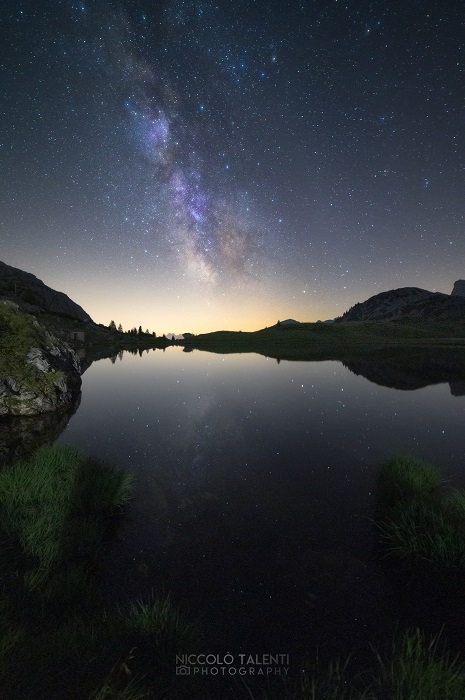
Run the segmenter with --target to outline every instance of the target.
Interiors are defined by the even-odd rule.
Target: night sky
[[[188,0],[44,1],[3,0],[0,9],[1,120],[0,260],[31,272],[84,307],[96,322],[140,326],[159,333],[257,329],[290,317],[306,322],[336,317],[356,302],[393,287],[414,286],[450,293],[454,280],[465,277],[465,3],[461,0],[325,0],[276,2]]]

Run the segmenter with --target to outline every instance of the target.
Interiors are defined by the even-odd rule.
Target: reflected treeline
[[[82,374],[90,367],[92,363],[100,360],[109,359],[112,364],[116,364],[117,360],[122,361],[125,353],[128,353],[134,356],[138,354],[141,358],[145,354],[149,354],[150,352],[161,351],[165,352],[165,348],[139,347],[141,348],[124,348],[117,351],[113,348],[107,349],[100,349],[94,352],[88,352],[85,357],[80,359]]]
[[[412,352],[384,359],[377,358],[343,361],[344,365],[354,374],[363,376],[370,381],[379,385],[400,390],[413,390],[440,383],[449,383],[451,394],[455,396],[465,396],[465,363],[463,353],[445,350],[434,353],[430,352],[426,354],[419,352]]]
[[[32,416],[14,416],[0,419],[0,467],[4,466],[24,457],[28,456],[42,445],[48,443],[53,443],[65,429],[70,419],[79,407],[81,399],[81,393],[76,400],[65,410],[40,414]]]
[[[134,355],[138,355],[141,357],[145,354],[150,354],[148,353],[155,350],[155,348],[133,348],[131,349],[123,349],[116,353],[108,356],[112,364],[115,364],[117,360],[122,361],[125,352]],[[102,357],[98,359],[103,359]]]

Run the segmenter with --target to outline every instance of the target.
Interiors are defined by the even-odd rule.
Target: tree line
[[[124,331],[121,322],[117,327],[114,320],[111,321],[108,327],[111,331],[120,333],[128,335],[145,336],[150,335],[148,336],[157,337],[156,331],[150,332],[148,328],[144,332],[141,325],[139,328],[134,327],[130,330]]]

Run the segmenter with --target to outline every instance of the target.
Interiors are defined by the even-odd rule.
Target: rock
[[[28,416],[49,412],[68,407],[79,396],[81,384],[81,375],[79,362],[75,354],[67,345],[56,340],[31,316],[20,310],[15,304],[2,302],[0,306],[0,329],[2,333],[2,355],[0,359],[0,416]]]
[[[451,296],[458,296],[465,297],[465,280],[457,280],[454,284],[453,290],[451,294]]]
[[[49,364],[43,355],[41,348],[31,348],[27,356],[27,361],[39,370],[39,371],[46,372],[49,370],[50,366]]]

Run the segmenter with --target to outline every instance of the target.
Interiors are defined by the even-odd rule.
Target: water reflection
[[[360,375],[378,385],[401,390],[414,390],[441,383],[448,383],[452,396],[465,396],[465,365],[463,353],[449,348],[438,348],[433,350],[419,350],[412,352],[390,350],[387,357],[378,356],[379,350],[368,358],[348,359],[335,357],[333,352],[329,357],[316,357],[307,359],[264,356],[270,359],[275,359],[278,365],[282,362],[310,363],[330,361],[338,361],[356,375]],[[113,354],[104,351],[92,358],[85,359],[84,371],[94,362],[103,359],[109,359],[114,365],[117,360],[122,361],[125,354],[142,357],[143,355],[159,351],[165,352],[165,348],[135,348],[122,350]],[[199,353],[209,357],[204,351],[185,346],[181,348],[184,354]]]
[[[83,403],[59,440],[135,473],[138,489],[123,537],[108,553],[108,594],[118,601],[164,589],[192,611],[198,610],[213,650],[273,650],[285,653],[312,640],[334,656],[348,654],[357,636],[363,641],[389,637],[396,617],[395,602],[383,577],[372,561],[373,538],[372,513],[373,488],[380,463],[395,452],[407,452],[437,463],[458,486],[463,484],[465,402],[455,398],[464,381],[460,364],[450,355],[425,360],[423,378],[412,358],[357,362],[279,362],[256,354],[222,355],[170,347],[166,352],[130,353],[93,363],[83,377]],[[394,391],[394,385],[418,391]],[[440,381],[451,382],[452,393]],[[334,648],[344,638],[348,645]]]
[[[166,353],[153,350],[113,353],[89,365],[83,377],[82,402],[66,414],[42,416],[0,423],[3,456],[15,457],[61,434],[59,440],[135,473],[138,489],[122,537],[107,551],[107,594],[118,602],[163,590],[171,591],[176,601],[199,614],[213,651],[268,652],[310,651],[311,644],[333,656],[348,654],[359,638],[362,647],[390,637],[400,605],[397,596],[373,559],[372,501],[378,466],[395,452],[406,452],[437,463],[456,485],[463,486],[465,401],[455,398],[464,395],[465,381],[462,359],[453,353],[426,354],[338,361],[288,362],[252,354],[222,355],[170,347]]]
[[[423,353],[408,354],[403,353],[385,360],[377,359],[365,359],[342,362],[355,375],[361,375],[373,383],[383,386],[403,390],[413,390],[440,383],[448,383],[452,396],[465,396],[465,364],[463,354],[458,354],[452,351],[441,352],[427,354]]]
[[[81,399],[81,394],[73,403],[64,410],[46,413],[34,416],[17,416],[0,419],[0,467],[13,462],[32,453],[42,445],[48,443],[53,443],[65,429],[70,419],[78,409]]]

